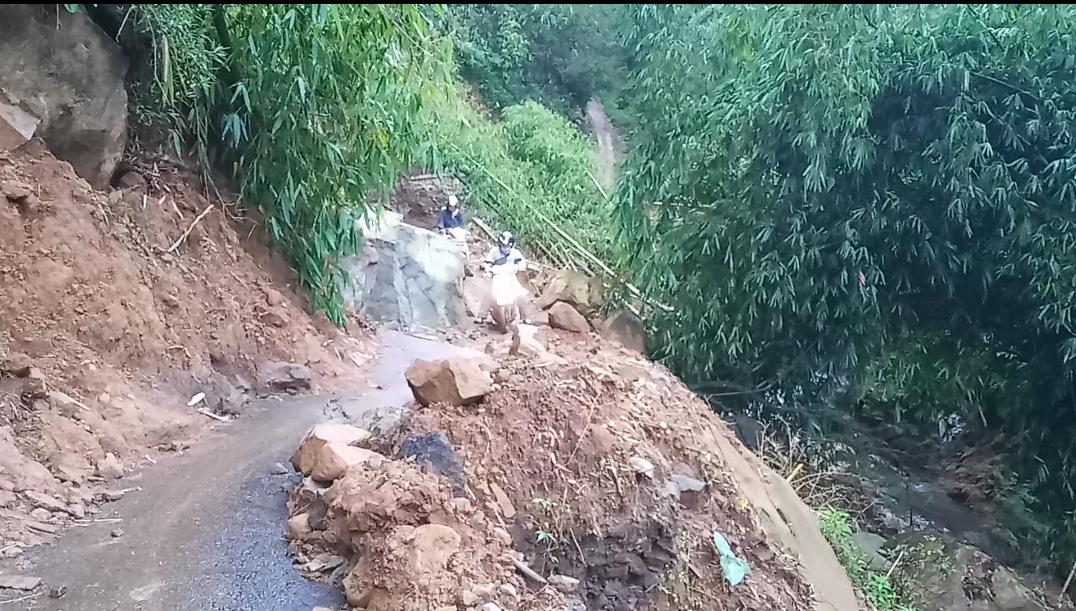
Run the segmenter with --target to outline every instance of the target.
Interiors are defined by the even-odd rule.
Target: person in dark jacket
[[[455,195],[450,195],[447,204],[441,211],[438,217],[437,228],[442,231],[446,232],[451,229],[463,229],[465,225],[464,217],[460,208],[458,200]]]

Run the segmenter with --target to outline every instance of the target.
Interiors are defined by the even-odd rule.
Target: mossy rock
[[[905,549],[902,559],[893,576],[916,602],[919,611],[1046,611],[1034,592],[1022,585],[1015,574],[976,548],[959,542],[947,536],[933,533],[915,533],[902,538],[899,543]]]

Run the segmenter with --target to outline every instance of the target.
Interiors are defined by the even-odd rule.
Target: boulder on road
[[[292,458],[292,463],[301,473],[320,481],[332,481],[342,476],[350,465],[379,460],[380,455],[356,446],[369,440],[372,436],[370,432],[354,426],[345,424],[320,424],[311,429]]]
[[[405,377],[417,401],[424,406],[439,403],[447,403],[455,405],[464,405],[477,402],[492,390],[492,378],[475,361],[464,359],[450,359],[434,361],[417,360],[406,370]]]
[[[577,333],[587,333],[591,330],[589,323],[584,316],[571,305],[565,302],[556,302],[549,310],[549,323],[551,327]]]
[[[389,210],[360,223],[359,228],[365,239],[362,254],[344,259],[340,264],[352,279],[342,296],[347,307],[374,321],[397,324],[402,329],[447,329],[456,327],[466,318],[463,285],[466,260],[458,245],[451,239],[434,232],[404,223],[401,215]]]
[[[312,385],[312,373],[310,369],[303,365],[292,363],[270,362],[263,365],[259,372],[259,380],[263,390],[289,391],[294,390],[309,390]]]
[[[128,100],[124,81],[128,62],[120,47],[82,10],[72,13],[50,5],[12,4],[5,6],[3,18],[0,22],[0,57],[6,58],[0,65],[0,87],[11,106],[19,107],[41,121],[36,130],[55,157],[70,163],[76,173],[97,188],[108,187],[126,144]],[[19,134],[24,136],[28,128],[24,116]]]
[[[573,270],[561,270],[551,279],[542,292],[537,302],[538,308],[547,309],[557,302],[564,302],[574,307],[582,313],[588,314],[601,306],[603,289],[600,281]]]

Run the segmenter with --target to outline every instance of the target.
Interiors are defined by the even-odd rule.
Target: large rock
[[[39,119],[21,108],[6,101],[6,96],[0,94],[0,151],[15,149],[24,144],[32,138],[39,124]]]
[[[376,452],[363,448],[337,443],[328,443],[322,447],[318,453],[314,466],[309,475],[313,480],[323,482],[332,482],[344,476],[351,467],[358,465],[375,468],[381,465],[384,461],[384,457]]]
[[[644,354],[646,353],[645,328],[642,321],[630,311],[621,310],[608,317],[602,324],[601,333],[605,338],[615,342],[628,349]]]
[[[259,381],[263,390],[278,390],[282,391],[303,390],[309,390],[312,385],[312,373],[310,369],[303,365],[292,363],[270,362],[263,365],[259,371]]]
[[[921,602],[917,607],[923,611],[1044,611],[1044,607],[1030,589],[1021,584],[1015,574],[978,549],[936,532],[912,534],[900,540],[906,550],[904,561],[898,566],[897,577],[902,583],[914,584],[915,596]]]
[[[548,347],[547,339],[544,337],[539,328],[531,325],[519,324],[514,327],[510,354],[520,356],[532,356],[537,357],[544,356]]]
[[[406,370],[405,377],[416,399],[421,405],[426,406],[437,403],[447,403],[455,405],[464,405],[477,402],[492,389],[492,378],[475,361],[466,359],[452,359],[433,361],[417,360]]]
[[[603,299],[603,288],[600,280],[591,278],[577,271],[569,270],[561,270],[551,279],[542,292],[537,302],[538,307],[545,310],[557,302],[564,302],[573,306],[583,314],[588,314],[600,307]]]
[[[311,429],[292,458],[292,463],[296,469],[318,481],[333,481],[343,476],[349,467],[358,464],[378,463],[382,458],[378,453],[356,446],[371,439],[371,433],[360,428],[345,424],[320,424]]]
[[[128,62],[120,47],[80,10],[72,14],[56,5],[13,4],[0,9],[0,86],[10,106],[19,108],[40,121],[37,131],[56,157],[69,162],[77,174],[96,187],[107,187],[126,144],[127,96],[124,81]],[[20,120],[26,125],[27,117]]]
[[[344,300],[347,307],[375,321],[395,323],[404,329],[440,329],[455,327],[466,318],[462,282],[465,270],[465,257],[455,242],[437,233],[402,223],[400,215],[385,210],[375,221],[359,226],[365,238],[364,251],[360,256],[344,259],[342,266],[351,278],[351,282],[344,290]]]
[[[399,452],[399,458],[407,460],[411,459],[431,472],[444,478],[452,484],[453,494],[459,497],[465,496],[467,484],[466,475],[459,457],[452,444],[444,434],[439,432],[430,432],[425,434],[408,437],[401,445]]]
[[[549,323],[551,327],[578,333],[587,333],[591,330],[589,323],[584,316],[571,305],[565,302],[558,302],[549,309]]]

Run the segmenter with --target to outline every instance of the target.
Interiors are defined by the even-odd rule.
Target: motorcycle
[[[517,269],[515,265],[499,265],[488,271],[491,276],[490,291],[492,305],[491,312],[495,328],[502,333],[508,333],[512,325],[524,318],[519,304],[527,297],[527,291],[520,282],[517,275]]]

